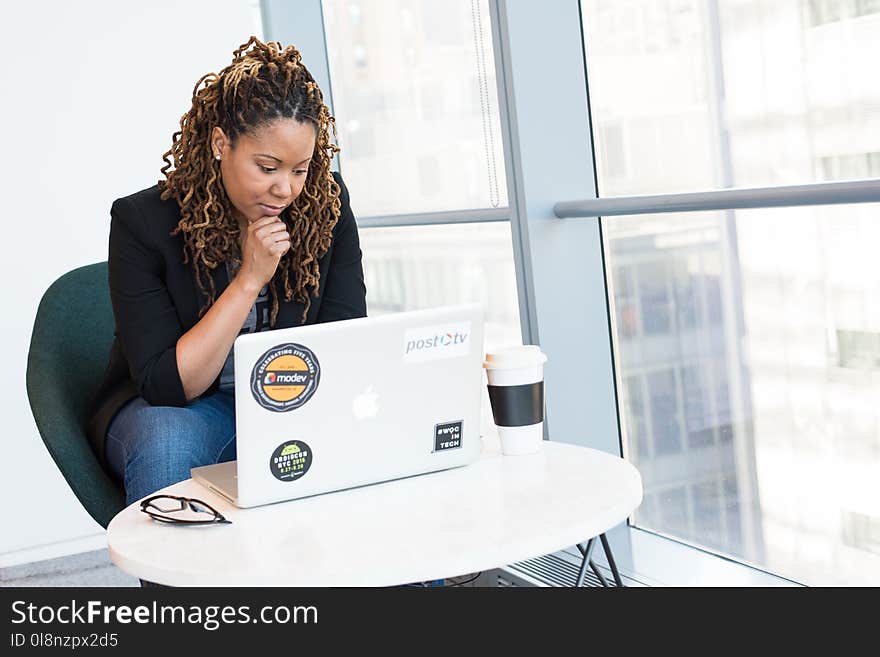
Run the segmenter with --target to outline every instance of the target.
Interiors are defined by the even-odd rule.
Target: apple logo
[[[378,399],[378,395],[374,390],[372,385],[369,385],[364,391],[356,395],[353,401],[352,407],[352,411],[356,418],[363,419],[377,416],[379,410]]]

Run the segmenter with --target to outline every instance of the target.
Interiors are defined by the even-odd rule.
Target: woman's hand
[[[291,248],[290,236],[284,223],[278,216],[264,216],[248,225],[247,230],[241,233],[241,243],[242,263],[238,275],[250,290],[257,292],[272,279],[281,257]]]

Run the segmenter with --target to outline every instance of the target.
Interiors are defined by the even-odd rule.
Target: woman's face
[[[233,147],[221,128],[215,126],[212,136],[212,147],[215,158],[219,153],[222,182],[232,204],[237,211],[239,223],[253,222],[264,216],[276,216],[299,196],[304,186],[316,141],[316,128],[311,122],[301,123],[293,119],[281,118],[259,128],[252,134],[241,134]]]

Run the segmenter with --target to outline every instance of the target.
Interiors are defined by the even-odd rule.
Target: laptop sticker
[[[314,394],[320,382],[320,365],[314,353],[305,346],[293,342],[276,346],[264,353],[258,360],[251,374],[251,391],[258,404],[265,409],[276,412],[286,412],[303,406]]]
[[[311,466],[312,458],[311,450],[306,443],[296,440],[291,440],[282,444],[275,449],[270,460],[270,469],[273,476],[277,479],[285,482],[298,480],[306,474]]]
[[[403,362],[408,363],[422,362],[462,356],[470,353],[471,345],[471,322],[461,322],[455,324],[409,329],[405,332],[403,344]]]
[[[463,420],[436,424],[434,428],[434,452],[443,451],[462,447],[462,436]]]

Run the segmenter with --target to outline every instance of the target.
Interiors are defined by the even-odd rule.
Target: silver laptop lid
[[[238,475],[238,505],[249,506],[295,498],[463,465],[474,461],[480,453],[479,418],[483,348],[483,311],[478,303],[327,323],[239,336],[234,345]]]

